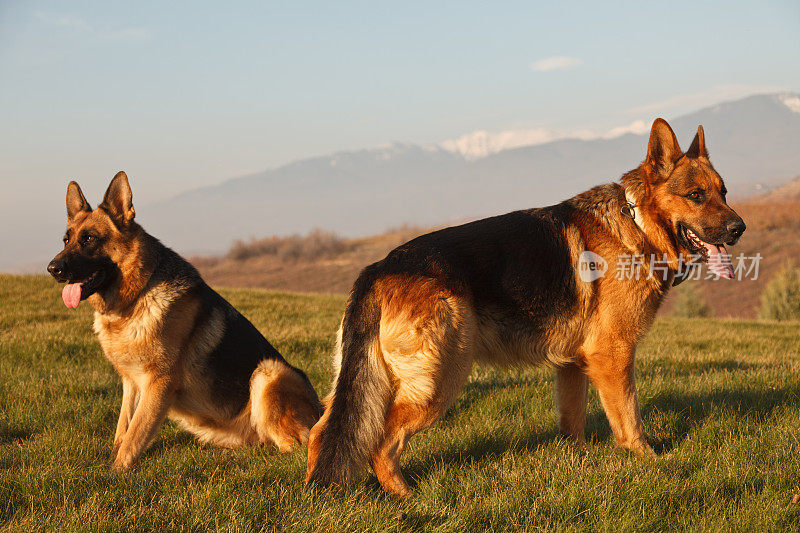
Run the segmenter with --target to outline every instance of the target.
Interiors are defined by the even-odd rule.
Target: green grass
[[[800,525],[800,505],[788,504],[800,487],[800,323],[693,319],[659,319],[639,350],[637,379],[646,432],[661,458],[637,459],[616,448],[594,392],[590,399],[586,450],[578,450],[556,437],[551,373],[545,368],[511,371],[477,368],[450,413],[432,428],[414,438],[402,464],[419,497],[404,503],[382,495],[373,475],[343,493],[312,492],[304,488],[305,450],[283,456],[261,446],[227,451],[200,445],[169,422],[139,466],[131,473],[117,474],[109,469],[109,454],[122,387],[93,337],[88,304],[70,312],[60,301],[60,287],[47,278],[0,276],[0,524],[11,530],[266,530],[302,531],[385,530],[475,531],[520,529],[575,530],[796,530]],[[331,344],[344,302],[344,297],[295,295],[251,290],[223,290],[224,296],[247,315],[290,361],[306,370],[321,395],[329,390]]]

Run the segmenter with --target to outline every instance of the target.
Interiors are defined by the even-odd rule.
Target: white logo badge
[[[586,250],[580,254],[578,261],[578,267],[580,279],[585,282],[592,282],[604,276],[608,266],[607,261],[601,256],[593,252]]]

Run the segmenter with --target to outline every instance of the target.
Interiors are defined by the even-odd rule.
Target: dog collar
[[[626,190],[625,195],[625,202],[620,210],[622,214],[632,219],[638,228],[643,232],[641,215],[633,197],[631,193]],[[690,273],[688,269],[684,269],[678,268],[675,274],[673,281],[672,286],[677,286],[689,277]]]
[[[639,229],[643,231],[642,224],[642,219],[638,207],[635,203],[635,200],[632,195],[631,192],[626,190],[625,193],[625,198],[626,202],[621,209],[621,213],[626,216],[632,219]]]

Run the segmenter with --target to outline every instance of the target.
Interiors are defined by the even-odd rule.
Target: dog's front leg
[[[111,457],[112,462],[116,459],[118,452],[136,409],[138,401],[138,390],[134,382],[123,375],[122,379],[123,395],[114,440]]]
[[[656,455],[645,439],[636,392],[634,362],[635,346],[612,348],[613,343],[607,343],[607,348],[600,352],[588,354],[586,358],[588,375],[598,390],[602,404],[618,445],[639,455]]]
[[[139,458],[149,445],[164,419],[174,399],[176,387],[170,378],[152,378],[149,383],[142,388],[138,404],[129,426],[123,437],[113,464],[115,470],[124,470],[130,468]]]

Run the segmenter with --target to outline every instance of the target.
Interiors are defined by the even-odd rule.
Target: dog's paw
[[[630,442],[622,442],[618,440],[617,443],[620,447],[640,457],[650,457],[654,458],[659,456],[648,443],[642,438],[638,438]]]
[[[653,449],[650,445],[643,441],[634,452],[638,455],[642,457],[657,458],[658,455]]]
[[[112,463],[112,470],[119,472],[123,472],[131,469],[135,461],[131,457],[126,454],[122,454],[118,452],[115,457]]]

